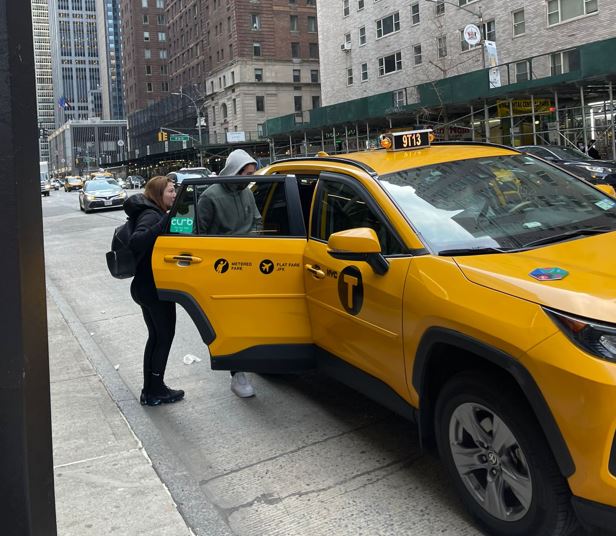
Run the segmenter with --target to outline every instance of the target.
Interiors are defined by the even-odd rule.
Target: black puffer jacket
[[[158,299],[152,271],[151,259],[154,243],[166,224],[168,217],[158,206],[141,194],[136,194],[128,198],[124,204],[124,209],[127,214],[135,223],[134,231],[129,242],[129,246],[136,259],[138,259],[135,276],[131,285],[131,293],[141,302],[152,302]]]

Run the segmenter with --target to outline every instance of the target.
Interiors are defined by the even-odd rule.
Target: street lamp
[[[200,110],[195,100],[190,96],[181,92],[173,92],[170,94],[174,95],[187,98],[191,101],[195,108],[196,116],[197,120],[199,143],[199,150],[200,164],[203,168],[202,144],[201,116]]]
[[[478,13],[468,8],[452,2],[448,0],[424,0],[427,2],[438,4],[448,4],[467,12],[478,18],[480,26],[481,41],[480,41],[482,53],[482,63],[484,70],[486,67],[486,61],[484,47],[484,40],[482,33],[484,31],[483,24],[483,16],[481,10],[481,6],[478,6],[479,11]]]

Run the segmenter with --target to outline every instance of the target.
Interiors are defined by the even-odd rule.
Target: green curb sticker
[[[185,234],[193,234],[193,219],[188,217],[175,217],[171,219],[170,232],[174,233]]]

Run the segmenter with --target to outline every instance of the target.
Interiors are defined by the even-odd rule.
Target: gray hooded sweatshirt
[[[198,200],[198,212],[199,230],[200,234],[217,235],[246,235],[259,228],[261,221],[261,216],[256,206],[253,193],[249,188],[237,189],[237,184],[227,184],[223,182],[208,187]],[[226,164],[219,176],[231,176],[238,175],[247,164],[256,164],[255,160],[245,151],[240,148],[231,152],[226,161]],[[251,180],[247,177],[247,183]]]

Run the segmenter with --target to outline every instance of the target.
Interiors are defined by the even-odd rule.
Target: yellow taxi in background
[[[66,192],[76,190],[80,190],[83,186],[83,179],[79,176],[66,176],[64,180],[64,188]]]
[[[182,183],[165,232],[156,242],[151,263],[160,298],[182,304],[192,317],[211,353],[211,368],[271,373],[320,369],[417,423],[423,444],[435,443],[451,478],[469,512],[483,529],[494,535],[566,535],[580,522],[614,531],[616,519],[616,200],[551,164],[507,147],[476,143],[431,143],[428,130],[386,134],[380,150],[279,161],[258,172],[249,187],[260,217],[240,234],[207,231],[200,199],[215,182],[234,192],[246,186],[246,177],[188,179]]]

